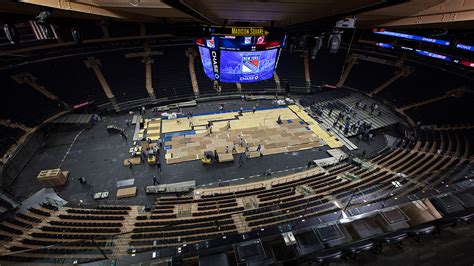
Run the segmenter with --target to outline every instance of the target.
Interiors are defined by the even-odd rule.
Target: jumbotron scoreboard
[[[278,63],[279,56],[284,45],[286,36],[282,33],[278,34],[271,34],[263,28],[259,27],[209,27],[210,35],[196,40],[198,46],[203,67],[206,76],[213,80],[220,82],[233,83],[241,83],[256,82],[272,78]]]

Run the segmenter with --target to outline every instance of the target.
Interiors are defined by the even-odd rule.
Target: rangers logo
[[[242,55],[242,72],[245,73],[257,73],[259,70],[259,61],[260,55]]]
[[[215,42],[214,37],[210,38],[212,39],[206,40],[207,47],[213,49],[211,48],[215,48]]]

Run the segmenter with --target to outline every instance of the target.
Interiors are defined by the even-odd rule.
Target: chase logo
[[[242,55],[242,72],[245,73],[257,73],[259,70],[259,61],[260,55]]]

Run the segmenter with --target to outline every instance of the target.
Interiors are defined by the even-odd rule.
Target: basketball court
[[[148,131],[153,130],[154,134],[160,125],[166,152],[165,156],[167,164],[171,164],[202,159],[204,152],[211,151],[228,158],[230,154],[238,154],[245,153],[245,148],[248,144],[250,158],[288,152],[299,151],[329,145],[332,149],[341,147],[342,143],[322,129],[315,120],[310,117],[297,105],[268,108],[262,108],[255,110],[246,110],[239,116],[239,110],[228,110],[217,113],[210,113],[196,114],[190,117],[180,115],[175,119],[157,119],[147,120],[145,124]],[[208,124],[212,124],[212,131],[208,128]],[[257,146],[261,144],[261,150],[257,151]],[[280,117],[281,123],[276,123]],[[232,152],[234,145],[236,149]]]

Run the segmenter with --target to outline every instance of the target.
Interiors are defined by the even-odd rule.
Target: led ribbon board
[[[451,62],[453,61],[451,57],[435,53],[422,50],[420,50],[416,49],[415,51],[416,53],[421,55],[430,57],[447,61]]]
[[[390,31],[389,31],[382,29],[374,29],[373,32],[375,34],[390,36],[400,38],[419,41],[423,42],[432,43],[444,46],[448,46],[450,45],[450,41],[443,40],[416,35],[409,34]]]
[[[378,46],[383,48],[392,49],[395,47],[391,44],[384,43],[378,42],[377,41],[376,46]]]
[[[468,67],[474,68],[474,62],[472,62],[465,60],[444,55],[431,52],[412,48],[411,47],[399,46],[395,46],[390,44],[380,43],[375,43],[376,46],[384,48],[393,49],[398,49],[411,51],[423,56],[425,56],[450,62]]]
[[[460,43],[456,45],[456,48],[465,50],[469,51],[474,52],[474,46],[471,45],[461,44]]]

